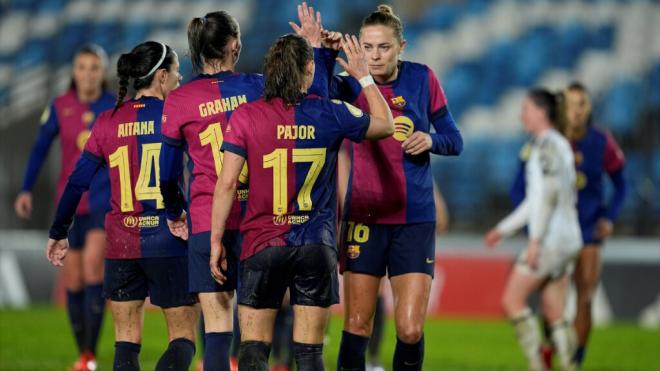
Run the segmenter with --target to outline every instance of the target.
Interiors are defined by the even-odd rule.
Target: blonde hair
[[[376,25],[382,25],[391,28],[399,41],[403,41],[403,25],[399,17],[394,13],[393,8],[389,5],[382,4],[377,6],[376,10],[363,19],[361,27]]]

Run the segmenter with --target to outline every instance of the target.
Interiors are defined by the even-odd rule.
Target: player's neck
[[[398,77],[399,69],[398,65],[390,76],[375,75],[372,76],[377,84],[386,84],[396,80]]]
[[[205,64],[203,68],[203,74],[212,75],[223,72],[234,72],[234,64],[229,62],[225,62],[227,63],[217,64],[212,65],[210,64]]]
[[[151,88],[147,89],[142,89],[138,91],[135,97],[135,99],[139,99],[143,97],[153,97],[157,98],[161,100],[164,100],[164,95],[161,89],[155,88]]]
[[[569,140],[574,141],[580,140],[585,135],[587,130],[586,125],[585,126],[573,127],[574,128],[568,127],[566,130],[566,135]]]
[[[77,90],[76,92],[79,100],[80,101],[84,103],[90,103],[96,101],[101,95],[101,90],[87,91]]]

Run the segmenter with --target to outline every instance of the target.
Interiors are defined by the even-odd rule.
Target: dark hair
[[[581,83],[576,81],[572,81],[567,87],[566,90],[577,91],[588,95],[588,91],[585,86]]]
[[[543,88],[534,88],[528,92],[527,96],[539,107],[544,110],[549,120],[556,129],[562,133],[563,133],[566,126],[565,99],[563,92],[553,93]]]
[[[88,54],[96,56],[101,62],[104,67],[107,67],[108,63],[108,58],[107,54],[104,49],[100,46],[96,44],[91,43],[83,46],[77,50],[73,57],[73,61],[79,56],[83,54]],[[77,87],[75,81],[72,76],[71,81],[70,88],[75,90]],[[105,78],[102,83],[102,89],[107,89],[108,84]]]
[[[188,37],[189,51],[194,71],[200,72],[203,69],[204,61],[217,60],[223,61],[226,57],[226,47],[231,38],[239,38],[240,34],[240,29],[238,23],[230,14],[225,11],[217,11],[208,13],[203,17],[196,17],[191,20],[188,27]]]
[[[265,58],[264,67],[264,76],[265,80],[264,95],[265,100],[268,101],[278,97],[283,99],[285,103],[290,105],[298,103],[304,95],[302,90],[305,80],[305,68],[308,62],[314,59],[314,55],[313,50],[309,43],[303,37],[293,34],[289,34],[279,38],[270,48]]]
[[[168,46],[159,42],[151,41],[147,41],[138,45],[129,52],[121,55],[117,63],[117,74],[119,78],[119,87],[117,101],[113,113],[121,106],[128,91],[129,80],[134,78],[133,87],[136,91],[150,86],[158,69],[165,69],[169,70],[175,59],[175,55],[172,49]],[[163,57],[163,45],[165,48],[165,54]]]
[[[378,5],[376,10],[363,19],[361,27],[369,26],[374,25],[383,25],[389,27],[393,30],[395,35],[399,41],[403,41],[403,25],[400,19],[393,11],[392,6],[382,4]]]

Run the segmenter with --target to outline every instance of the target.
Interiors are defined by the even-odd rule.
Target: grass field
[[[515,341],[512,329],[506,321],[461,320],[436,319],[427,321],[425,332],[426,350],[424,370],[524,370],[524,361]],[[65,311],[51,307],[39,307],[24,311],[0,311],[0,370],[66,370],[75,358],[73,341],[67,324]],[[584,370],[660,370],[660,332],[641,330],[633,324],[619,323],[605,329],[595,329]],[[142,370],[153,370],[157,360],[167,344],[164,321],[159,311],[149,311],[145,319],[145,334],[142,347],[141,358]],[[99,353],[100,370],[111,370],[113,346],[112,322],[107,316],[105,323]],[[341,318],[337,317],[331,321],[330,341],[326,349],[326,364],[329,370],[334,370],[341,328]],[[384,359],[389,362],[394,346],[392,321],[388,321],[383,351]]]

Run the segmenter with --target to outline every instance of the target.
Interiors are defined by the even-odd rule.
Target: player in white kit
[[[534,291],[539,290],[543,314],[552,326],[552,336],[563,371],[572,369],[571,359],[574,349],[572,330],[563,316],[568,279],[574,260],[578,253],[582,243],[576,205],[576,179],[573,153],[569,143],[555,128],[560,124],[559,106],[561,97],[542,89],[534,89],[529,92],[524,102],[521,116],[525,130],[531,134],[530,155],[525,169],[526,197],[520,205],[485,235],[485,245],[494,247],[503,237],[511,235],[526,225],[528,229],[528,246],[520,255],[509,277],[502,299],[503,309],[514,324],[519,343],[528,360],[529,370],[544,370],[539,352],[540,338],[538,324],[526,301]]]

